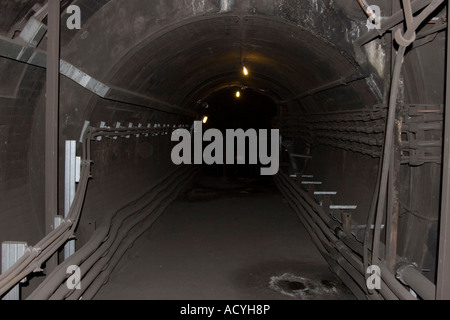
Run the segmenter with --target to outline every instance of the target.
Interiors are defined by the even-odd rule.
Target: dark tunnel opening
[[[257,152],[250,147],[250,143],[257,143],[260,150],[259,134],[260,130],[264,130],[268,132],[274,128],[274,120],[278,113],[278,109],[276,103],[264,93],[254,89],[243,86],[232,86],[219,90],[200,100],[201,111],[198,111],[204,121],[203,128],[205,131],[209,129],[216,129],[220,131],[225,139],[227,130],[242,130],[246,133],[250,130],[255,131],[256,140],[251,140],[250,137],[246,137],[245,144],[245,164],[237,164],[237,139],[233,140],[235,156],[233,164],[227,163],[219,164],[215,164],[204,167],[204,172],[219,177],[225,177],[230,179],[249,178],[253,178],[261,181],[271,179],[260,175],[260,169],[263,165],[258,157],[256,164],[250,164],[250,152]],[[268,139],[267,144],[267,149],[270,150],[272,140]],[[224,146],[224,159],[226,159],[226,146]],[[232,143],[232,141],[225,140],[224,143]],[[209,143],[205,142],[204,147]]]
[[[205,115],[209,116],[208,122],[208,126],[212,128],[216,128],[222,131],[229,129],[273,129],[273,120],[277,113],[277,105],[271,98],[261,93],[254,89],[247,88],[243,85],[223,89],[216,92],[201,100]],[[238,91],[240,93],[240,97],[235,96]]]
[[[0,237],[2,258],[1,299],[272,299],[279,300],[338,299],[425,300],[450,299],[449,217],[448,74],[448,0],[350,0],[346,1],[304,0],[189,0],[114,0],[18,1],[0,0]],[[72,286],[68,280],[80,279],[81,288]]]

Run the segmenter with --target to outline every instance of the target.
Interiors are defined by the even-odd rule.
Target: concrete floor
[[[229,179],[200,176],[184,196],[171,205],[162,217],[139,239],[118,264],[109,281],[99,292],[95,298],[101,300],[286,300],[354,299],[353,295],[329,269],[327,264],[315,247],[308,234],[286,202],[270,182],[250,179]]]

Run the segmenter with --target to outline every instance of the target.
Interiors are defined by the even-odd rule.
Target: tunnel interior
[[[216,128],[222,131],[229,129],[272,129],[272,121],[277,115],[277,107],[274,101],[270,97],[251,89],[247,89],[244,85],[223,89],[201,100],[201,106],[204,110],[204,115],[209,117],[207,123],[211,128]],[[239,91],[239,97],[236,96]]]
[[[206,298],[222,287],[226,294],[217,298],[330,299],[424,299],[450,298],[447,271],[447,188],[445,131],[446,117],[447,2],[442,0],[375,0],[371,1],[281,0],[187,0],[82,0],[13,2],[0,0],[0,117],[1,209],[0,240],[3,254],[22,248],[22,259],[4,267],[0,279],[0,294],[4,299],[13,287],[20,290],[22,299],[71,299],[118,298],[110,293],[133,291],[122,287],[134,280],[118,276],[157,257],[162,265],[182,265],[189,260],[182,254],[193,250],[191,270],[204,270],[177,280],[178,269],[149,265],[146,275],[158,283],[161,290],[142,287],[131,295],[138,299],[173,298],[167,288],[185,295],[175,297],[189,299],[197,287],[203,288],[197,298]],[[211,165],[194,161],[208,144],[197,149],[193,140],[189,164],[174,162],[175,132],[193,137],[200,123],[204,132],[215,128],[225,136],[227,130],[255,131],[258,142],[262,130],[278,133],[276,139],[268,135],[266,147],[276,156],[277,174],[261,175],[266,163],[249,164],[252,147],[248,136],[243,164],[216,163]],[[67,286],[69,266],[79,266],[82,289]],[[233,276],[228,284],[211,277],[217,265]],[[382,288],[370,288],[371,267],[381,270]],[[228,251],[227,242],[240,249],[236,256],[216,253]],[[306,251],[296,257],[294,244]]]
[[[238,86],[228,87],[215,92],[197,102],[202,110],[198,112],[202,114],[204,123],[202,126],[205,131],[211,128],[218,130],[226,140],[226,130],[236,130],[241,129],[246,132],[249,130],[254,130],[257,143],[259,143],[259,130],[271,130],[273,121],[277,115],[277,106],[273,100],[265,94],[243,86]],[[224,176],[230,178],[240,178],[249,177],[256,178],[260,177],[260,167],[264,165],[258,160],[255,164],[250,164],[250,152],[254,152],[250,147],[250,140],[246,140],[245,149],[245,164],[238,164],[236,160],[231,164],[227,163],[219,164],[215,163],[211,165],[205,166],[204,170],[210,174],[216,176]],[[225,160],[226,158],[226,144],[223,149]],[[270,139],[267,143],[267,149],[270,150]],[[237,144],[233,149],[237,156]],[[230,141],[225,140],[223,144],[230,143]],[[208,142],[205,142],[204,149]]]

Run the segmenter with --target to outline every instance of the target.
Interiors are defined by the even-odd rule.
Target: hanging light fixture
[[[249,72],[247,68],[245,67],[247,66],[243,66],[243,72],[244,76],[248,76],[249,74]]]

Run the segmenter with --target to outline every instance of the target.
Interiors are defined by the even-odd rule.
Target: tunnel
[[[20,1],[0,0],[0,200],[0,236],[2,259],[0,294],[3,300],[345,300],[446,300],[450,298],[450,233],[448,104],[447,25],[448,2],[444,0],[40,0]]]

